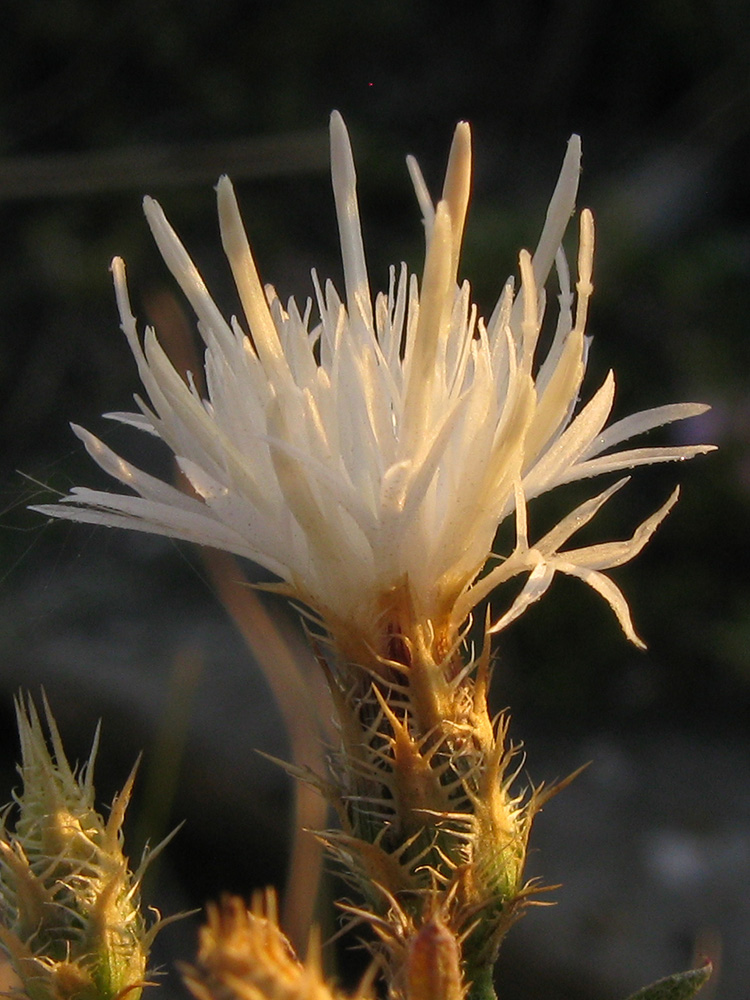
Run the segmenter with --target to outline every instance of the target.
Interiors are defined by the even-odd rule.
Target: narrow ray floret
[[[205,347],[205,394],[176,371],[151,327],[140,338],[130,304],[122,259],[112,264],[119,313],[148,399],[136,397],[139,413],[107,415],[164,439],[193,490],[192,496],[128,464],[84,428],[74,429],[96,462],[135,495],[76,488],[58,504],[37,508],[55,517],[144,530],[220,548],[253,560],[280,578],[279,590],[309,606],[347,657],[389,656],[394,635],[429,647],[438,662],[452,649],[472,608],[498,585],[521,573],[529,578],[511,606],[498,614],[494,629],[503,628],[546,590],[556,571],[576,575],[608,599],[628,636],[639,644],[623,595],[605,572],[634,557],[668,511],[674,496],[627,540],[565,550],[569,539],[610,497],[621,482],[583,504],[537,542],[527,536],[527,503],[562,484],[651,463],[685,459],[710,450],[710,445],[622,447],[623,443],[661,425],[700,414],[706,406],[687,403],[658,407],[605,426],[614,402],[613,374],[579,407],[587,354],[586,319],[592,284],[594,229],[590,211],[581,211],[576,282],[573,289],[561,241],[575,206],[580,168],[580,141],[572,136],[535,253],[520,252],[520,288],[509,278],[488,321],[479,316],[467,282],[456,279],[472,174],[470,132],[466,122],[456,127],[441,198],[434,207],[414,159],[408,163],[426,229],[426,257],[421,281],[404,266],[391,268],[388,291],[371,296],[359,218],[353,157],[344,122],[336,112],[330,120],[332,176],[344,271],[345,298],[313,272],[314,302],[282,304],[273,286],[261,284],[230,181],[222,177],[217,188],[221,236],[245,317],[225,319],[157,202],[145,198],[145,215],[163,258],[194,310]],[[537,349],[545,310],[544,285],[554,267],[560,308],[549,348],[541,358]],[[491,553],[498,525],[515,515],[517,544],[504,558]]]

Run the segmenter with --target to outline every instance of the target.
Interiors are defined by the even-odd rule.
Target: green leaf
[[[712,972],[712,964],[708,962],[700,968],[668,976],[653,983],[639,990],[630,996],[627,1000],[688,1000],[693,997],[709,978]]]

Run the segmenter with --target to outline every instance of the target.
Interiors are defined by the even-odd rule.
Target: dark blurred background
[[[166,911],[284,879],[290,800],[288,780],[254,750],[289,754],[267,687],[211,590],[199,559],[186,545],[84,526],[48,525],[24,509],[76,484],[106,484],[68,429],[74,419],[136,458],[142,442],[100,418],[108,410],[130,409],[138,377],[118,327],[107,266],[114,253],[127,259],[135,311],[143,321],[170,283],[141,216],[142,194],[158,196],[220,301],[233,302],[219,243],[211,186],[223,171],[234,177],[262,275],[285,297],[310,294],[309,268],[341,283],[325,129],[331,108],[341,110],[352,133],[372,287],[385,287],[390,262],[420,268],[423,230],[402,158],[413,152],[437,194],[455,121],[468,118],[474,129],[476,174],[462,269],[486,315],[523,246],[533,248],[570,132],[583,136],[584,166],[579,203],[593,208],[598,226],[589,395],[611,365],[618,376],[617,417],[659,403],[698,399],[714,407],[706,417],[654,434],[654,440],[714,441],[721,452],[684,465],[641,470],[600,521],[597,538],[624,536],[682,481],[683,497],[643,556],[617,573],[649,652],[629,647],[605,604],[577,581],[563,580],[497,642],[496,705],[513,707],[513,735],[526,743],[528,773],[536,782],[562,776],[590,758],[594,764],[538,821],[532,871],[562,885],[556,909],[532,913],[511,933],[500,968],[503,998],[616,998],[707,953],[721,960],[714,996],[747,1000],[750,911],[750,581],[747,570],[750,475],[750,347],[744,301],[750,279],[750,21],[744,1],[654,0],[613,7],[592,2],[278,2],[135,0],[113,6],[89,0],[4,0],[0,50],[0,548],[0,649],[4,759],[3,796],[9,797],[16,753],[11,699],[16,688],[45,686],[73,756],[83,756],[97,719],[102,716],[101,798],[111,798],[141,748],[148,783],[176,690],[187,691],[177,747],[179,786],[164,823],[187,822],[158,873],[152,895]],[[163,962],[191,954],[195,929],[189,924],[165,932]]]

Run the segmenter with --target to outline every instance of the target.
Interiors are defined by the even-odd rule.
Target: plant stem
[[[497,995],[494,989],[493,976],[493,969],[491,965],[487,965],[475,977],[467,996],[467,1000],[497,1000]]]

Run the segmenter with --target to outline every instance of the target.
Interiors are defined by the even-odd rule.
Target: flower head
[[[604,572],[639,552],[673,501],[644,523],[630,540],[560,551],[571,535],[594,515],[618,485],[579,507],[536,544],[527,538],[526,503],[561,484],[643,464],[684,459],[710,449],[704,446],[618,448],[627,440],[659,425],[698,414],[706,408],[695,403],[662,406],[605,426],[613,404],[614,380],[611,373],[584,406],[577,407],[588,354],[585,329],[592,274],[594,232],[591,212],[582,211],[575,295],[561,243],[575,204],[580,166],[579,137],[572,136],[536,251],[520,253],[520,289],[509,278],[488,321],[479,316],[467,282],[456,281],[472,173],[470,131],[466,122],[456,127],[441,199],[434,208],[415,161],[408,161],[427,232],[426,258],[421,282],[403,266],[391,269],[388,292],[371,296],[357,206],[355,172],[349,139],[340,114],[331,115],[332,178],[344,268],[345,298],[312,272],[318,321],[312,322],[313,305],[282,304],[272,286],[261,285],[231,184],[224,176],[217,186],[221,236],[245,316],[225,319],[158,204],[147,197],[144,211],[164,260],[193,307],[205,346],[205,395],[177,373],[151,328],[139,339],[120,258],[112,263],[119,313],[149,400],[136,399],[140,413],[108,415],[166,441],[194,492],[193,497],[135,468],[82,428],[74,428],[95,461],[136,496],[76,488],[60,504],[38,508],[53,516],[149,531],[208,545],[250,558],[281,578],[279,589],[313,609],[346,655],[355,656],[364,648],[386,657],[394,635],[433,647],[438,659],[451,647],[469,613],[496,585],[519,573],[529,573],[528,583],[495,627],[502,627],[542,594],[557,571],[577,575],[609,600],[629,637],[637,642],[624,597]],[[545,305],[544,286],[554,265],[559,287],[559,313],[550,349],[540,359],[538,345]],[[491,554],[498,525],[515,512],[518,541],[507,559]]]

